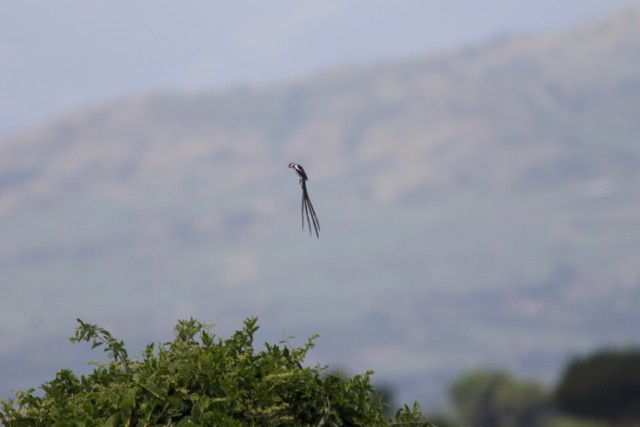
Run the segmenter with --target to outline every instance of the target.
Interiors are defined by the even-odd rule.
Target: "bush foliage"
[[[303,363],[317,336],[312,336],[303,347],[292,347],[285,341],[276,345],[266,344],[264,350],[258,351],[253,347],[254,334],[258,329],[256,317],[244,321],[244,327],[225,340],[213,335],[210,326],[192,319],[179,321],[175,329],[175,339],[169,343],[147,346],[139,360],[130,359],[123,342],[115,339],[107,330],[80,321],[72,342],[90,341],[94,348],[102,345],[110,361],[97,364],[91,375],[78,377],[70,370],[60,370],[55,379],[42,385],[43,396],[36,395],[34,388],[16,393],[16,398],[0,401],[0,421],[7,426],[151,426],[156,425],[179,426],[278,426],[282,425],[309,426],[332,426],[431,425],[424,421],[417,402],[411,409],[406,405],[396,413],[392,420],[385,420],[382,399],[370,382],[371,371],[349,378],[325,373],[325,367],[305,367]]]

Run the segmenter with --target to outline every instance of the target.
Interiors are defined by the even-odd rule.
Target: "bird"
[[[306,186],[306,181],[308,181],[308,177],[304,169],[301,165],[294,163],[290,163],[287,167],[294,169],[299,176],[299,180],[302,190],[301,219],[302,217],[302,228],[304,231],[304,218],[306,213],[307,220],[310,236],[311,234],[311,226],[312,222],[317,238],[319,239],[320,224],[308,194]]]

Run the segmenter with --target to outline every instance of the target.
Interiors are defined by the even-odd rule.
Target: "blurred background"
[[[315,362],[353,373],[368,370],[404,404],[417,400],[427,409],[446,408],[450,384],[463,373],[476,369],[501,369],[551,388],[571,357],[605,347],[627,347],[640,343],[640,298],[640,2],[618,0],[509,1],[501,0],[295,2],[279,0],[266,3],[137,1],[96,4],[73,0],[44,3],[30,0],[0,4],[0,398],[49,380],[63,367],[87,373],[87,362],[104,356],[68,342],[78,318],[107,329],[135,352],[148,343],[170,340],[176,320],[191,317],[216,324],[214,330],[223,337],[241,327],[244,317],[259,316],[260,340],[274,342],[292,334],[300,345],[314,332],[321,335],[311,356]],[[288,162],[302,163],[310,177],[308,188],[322,227],[319,241],[300,231],[300,187]]]

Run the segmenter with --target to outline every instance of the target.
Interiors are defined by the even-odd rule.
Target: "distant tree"
[[[545,420],[550,411],[550,405],[548,395],[537,383],[530,381],[516,380],[507,373],[500,371],[474,371],[462,376],[453,383],[450,389],[451,397],[461,421],[465,425],[493,427],[515,427],[528,426],[533,427],[541,425]]]
[[[99,363],[90,375],[78,378],[72,371],[60,370],[54,380],[42,385],[43,397],[36,396],[33,389],[17,393],[15,399],[0,401],[0,423],[7,426],[181,426],[312,426],[373,426],[394,425],[430,426],[424,421],[418,404],[398,410],[392,420],[387,421],[383,413],[384,405],[370,381],[371,371],[349,378],[324,373],[321,367],[304,367],[303,362],[307,353],[313,346],[314,336],[301,348],[290,347],[285,341],[277,345],[265,344],[265,350],[257,351],[253,346],[253,335],[258,328],[255,318],[245,320],[243,328],[226,340],[215,337],[207,326],[192,319],[178,322],[174,341],[157,346],[148,345],[140,361],[130,359],[122,341],[115,340],[107,330],[81,321],[72,342],[91,341],[94,347],[104,346],[111,362]]]
[[[582,358],[574,359],[566,368],[556,389],[555,399],[560,409],[569,414],[581,417],[589,417],[613,422],[636,421],[640,420],[640,349],[629,349],[627,350],[606,350],[597,352]]]

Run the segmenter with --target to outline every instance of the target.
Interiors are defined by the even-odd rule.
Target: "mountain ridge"
[[[101,135],[83,134],[82,140],[91,140],[94,145],[103,142],[113,145],[119,131],[137,140],[136,146],[167,144],[165,134],[157,135],[152,132],[168,134],[185,131],[187,139],[204,139],[221,131],[215,124],[246,134],[245,139],[258,138],[266,141],[272,146],[292,145],[292,154],[313,153],[315,145],[336,139],[347,145],[358,145],[356,125],[348,129],[341,123],[367,122],[375,118],[383,128],[375,131],[405,136],[405,144],[431,146],[438,152],[452,150],[451,145],[466,144],[473,138],[475,145],[488,145],[495,137],[495,124],[478,113],[476,103],[489,96],[528,96],[530,101],[539,104],[538,110],[553,108],[560,133],[566,125],[563,121],[580,118],[578,113],[566,117],[567,113],[572,113],[570,102],[582,102],[573,95],[567,82],[549,88],[546,93],[538,88],[535,97],[524,86],[544,74],[552,78],[546,85],[553,85],[553,76],[563,72],[562,62],[545,64],[520,59],[529,52],[547,48],[555,58],[561,61],[570,56],[553,46],[554,36],[541,37],[528,37],[503,41],[491,47],[476,47],[453,55],[444,53],[445,59],[428,59],[409,63],[415,65],[406,69],[406,65],[393,69],[400,77],[379,76],[374,84],[366,83],[376,76],[377,67],[356,71],[354,78],[345,78],[341,72],[337,76],[332,72],[321,74],[310,81],[271,88],[252,90],[240,89],[219,95],[170,96],[166,95],[136,98],[132,101],[123,101],[88,112],[85,121],[98,130],[105,110],[113,116],[103,122]],[[638,51],[637,32],[632,31],[633,23],[638,21],[638,8],[631,8],[617,15],[617,19],[626,24],[613,26],[605,23],[592,23],[554,37],[583,38],[581,32],[592,31],[598,34],[605,32],[604,40],[622,40],[633,53]],[[354,156],[340,165],[342,173],[354,160],[365,163],[380,161],[381,156],[395,156],[397,162],[411,163],[409,159],[397,158],[404,154],[391,152],[387,143],[391,138],[384,135],[367,142],[367,147],[360,146],[360,158]],[[58,125],[52,124],[53,137],[49,138],[39,132],[35,139],[67,140],[74,138],[65,132],[82,132],[82,128],[74,129],[71,123],[80,119],[65,119]],[[334,100],[328,104],[323,103],[327,85],[339,88],[346,85],[353,98],[369,104],[352,107],[351,112],[343,110],[349,103],[340,98],[340,92],[333,88]],[[405,121],[393,117],[403,115],[398,109],[414,102],[414,115],[421,115],[428,123],[420,128],[412,129],[418,122],[412,117]],[[413,184],[444,185],[440,177],[447,176],[447,171],[463,169],[469,165],[452,165],[445,161],[447,170],[439,170],[436,177],[422,178],[425,182]],[[618,64],[632,54],[611,56],[617,52],[604,42],[595,47],[612,52],[599,65],[605,67],[614,60]],[[230,141],[219,135],[216,148],[220,153],[211,155],[225,156],[234,151]],[[158,116],[155,123],[174,122],[173,128],[158,130],[148,129],[139,124]],[[18,170],[3,180],[2,188],[7,188],[12,176],[19,181],[33,174]],[[537,124],[522,122],[520,135],[516,134],[512,138],[523,138],[534,133],[531,128]],[[446,128],[441,125],[440,113],[458,111]],[[318,161],[339,158],[342,153],[337,147],[331,152],[325,152]],[[195,133],[175,128],[190,122],[199,124]],[[491,94],[479,91],[478,79],[487,79]],[[504,100],[513,104],[514,108],[530,108],[518,98]],[[631,103],[639,90],[630,83],[627,103]],[[389,188],[380,197],[386,197],[395,192],[411,191],[407,188]],[[413,135],[429,135],[427,144],[409,139]],[[572,137],[565,135],[543,135],[543,138],[554,138],[554,143]],[[617,67],[627,73],[617,78],[624,82],[633,79],[629,75],[633,70]],[[234,111],[240,112],[237,117],[245,115],[240,126],[234,125]],[[461,93],[440,93],[443,89],[458,86]],[[407,84],[412,74],[417,81],[410,90]],[[409,168],[415,176],[420,165],[408,164]],[[21,156],[9,153],[6,157],[19,162]],[[346,119],[339,114],[358,114],[362,116]],[[626,88],[603,87],[606,93]],[[604,30],[623,32],[614,38]],[[473,67],[466,68],[458,63],[472,61]],[[244,94],[250,98],[246,101],[233,102]],[[482,181],[482,175],[466,178],[478,182]],[[570,64],[580,64],[580,53]],[[358,92],[359,88],[366,88],[368,97]],[[395,182],[411,180],[397,175]],[[472,127],[473,131],[468,136],[463,129]],[[503,107],[495,114],[505,114],[507,110]],[[209,120],[217,123],[208,126],[203,124]],[[449,181],[465,179],[448,176]],[[248,142],[235,135],[243,145]],[[572,85],[579,84],[579,79],[573,79]],[[547,147],[544,149],[554,151],[558,147]],[[501,73],[511,76],[511,80],[504,78]],[[607,72],[600,71],[599,75],[608,76]],[[442,132],[442,137],[430,136]],[[436,78],[430,79],[430,74],[436,74]],[[311,126],[315,127],[314,131],[307,130]],[[582,76],[573,68],[575,75]],[[485,60],[475,60],[479,56]],[[336,83],[336,78],[344,80]],[[425,161],[424,155],[419,161]]]

